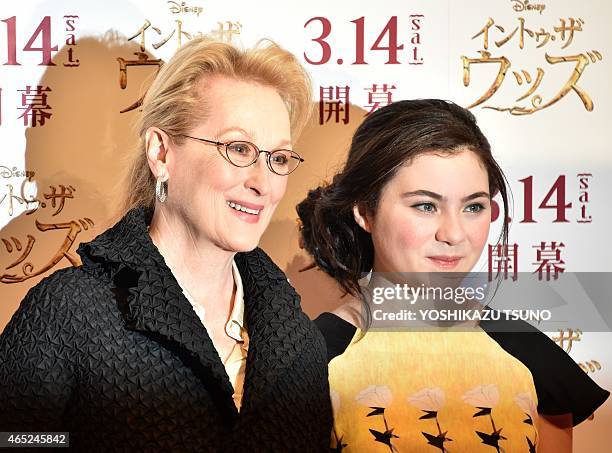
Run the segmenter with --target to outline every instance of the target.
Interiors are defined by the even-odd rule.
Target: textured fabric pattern
[[[0,337],[0,431],[69,431],[72,451],[105,451],[306,452],[327,451],[332,421],[324,338],[300,309],[299,298],[283,273],[260,248],[234,257],[244,283],[245,321],[250,339],[241,412],[237,411],[232,398],[233,388],[213,343],[148,234],[147,225],[151,213],[135,208],[113,227],[78,249],[84,266],[59,270],[31,289]]]
[[[235,286],[235,290],[230,317],[225,326],[225,332],[228,337],[232,338],[235,342],[231,351],[223,361],[224,366],[234,390],[233,397],[234,403],[239,411],[243,392],[244,379],[248,349],[248,334],[244,325],[244,295],[241,277],[235,261],[232,259],[232,270]],[[190,303],[203,325],[206,325],[206,319],[204,306],[197,303],[185,288],[177,281],[185,297]]]

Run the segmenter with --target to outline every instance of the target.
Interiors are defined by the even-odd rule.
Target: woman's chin
[[[260,238],[242,238],[238,240],[234,240],[229,243],[227,248],[233,252],[240,253],[249,252],[253,250],[258,246]]]

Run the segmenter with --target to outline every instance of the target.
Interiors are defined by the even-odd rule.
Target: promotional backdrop
[[[301,296],[304,310],[313,317],[340,304],[340,293],[320,271],[298,272],[311,262],[298,245],[295,206],[312,189],[333,175],[343,163],[353,132],[366,115],[395,100],[434,97],[453,101],[473,111],[511,185],[513,200],[509,249],[495,247],[501,221],[497,218],[477,270],[515,278],[518,272],[533,273],[547,280],[572,272],[611,273],[608,236],[612,223],[608,194],[612,193],[612,162],[608,137],[612,115],[611,57],[610,53],[612,6],[606,2],[558,0],[380,1],[361,4],[318,0],[292,4],[273,0],[245,1],[108,0],[104,2],[44,1],[2,2],[0,15],[0,331],[5,326],[28,289],[58,268],[79,264],[78,243],[91,240],[120,217],[118,202],[128,189],[117,184],[124,168],[123,157],[134,149],[136,136],[133,126],[143,94],[158,69],[183,44],[199,34],[248,47],[267,37],[296,54],[313,78],[313,117],[309,126],[294,147],[307,160],[290,178],[288,190],[260,244],[286,272]],[[612,388],[612,333],[588,329],[578,321],[570,328],[548,333],[596,381],[606,389]],[[575,432],[576,452],[607,452],[606,428],[612,423],[612,403],[608,402]],[[572,294],[575,303],[587,294]]]

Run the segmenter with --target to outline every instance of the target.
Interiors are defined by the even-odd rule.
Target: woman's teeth
[[[253,209],[247,208],[236,203],[227,201],[229,202],[226,203],[232,208],[239,211],[254,215],[258,215],[260,211],[260,210]]]

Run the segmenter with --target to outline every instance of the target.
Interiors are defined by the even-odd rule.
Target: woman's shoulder
[[[92,305],[92,301],[95,297],[95,293],[101,289],[101,282],[93,275],[85,271],[80,267],[67,267],[58,270],[47,276],[28,290],[9,323],[14,323],[20,320],[25,323],[30,324],[38,322],[46,322],[45,319],[60,319],[72,314],[77,314]]]
[[[85,311],[92,306],[92,296],[83,290],[85,282],[91,278],[80,267],[68,267],[56,271],[43,279],[29,290],[8,323],[3,330],[0,336],[0,354],[11,351],[11,357],[15,360],[18,351],[27,356],[46,354],[40,345],[45,344],[52,347],[47,351],[49,356],[55,354],[55,359],[59,360],[67,357],[68,352],[82,334],[83,326],[82,320],[87,317]]]
[[[579,424],[591,415],[608,397],[610,393],[596,384],[576,363],[568,354],[545,334],[534,327],[523,321],[487,321],[481,323],[481,327],[500,347],[520,361],[528,368],[532,375],[538,398],[538,413],[545,415],[557,415],[572,413],[574,426]]]
[[[323,336],[327,347],[327,358],[329,363],[334,358],[344,353],[351,342],[356,332],[357,328],[354,324],[348,321],[345,317],[341,317],[338,313],[324,312],[319,315],[314,321],[314,323]]]
[[[95,278],[90,274],[84,271],[82,267],[76,267],[72,266],[57,270],[44,278],[29,290],[23,300],[34,300],[40,308],[46,303],[52,304],[58,307],[68,306],[75,303],[79,300],[78,295],[82,293],[82,289],[94,285]]]

